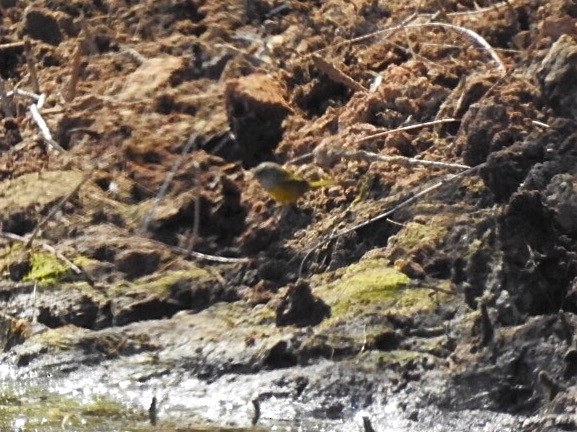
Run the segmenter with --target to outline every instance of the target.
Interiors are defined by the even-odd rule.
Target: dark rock
[[[577,351],[575,348],[571,348],[565,353],[564,360],[565,363],[564,376],[567,379],[572,377],[577,374]]]
[[[3,126],[3,130],[0,134],[0,151],[4,151],[8,150],[14,146],[22,141],[22,136],[21,136],[18,124],[12,119],[4,119],[2,122]],[[3,55],[0,52],[0,62],[2,62],[1,56]]]
[[[550,374],[543,370],[538,372],[538,378],[541,385],[546,393],[549,400],[553,400],[558,393],[565,390],[564,386],[550,375]]]
[[[259,267],[258,272],[258,276],[263,279],[271,281],[282,281],[286,276],[288,270],[287,261],[281,260],[272,259],[265,262]]]
[[[255,74],[229,81],[225,90],[225,100],[229,124],[235,136],[239,149],[238,155],[243,161],[246,166],[253,166],[264,160],[270,159],[273,151],[279,143],[283,133],[282,122],[287,115],[292,111],[285,99],[285,91],[279,82],[266,75],[260,74]],[[232,153],[228,156],[237,157]]]
[[[330,307],[320,299],[312,295],[310,287],[305,281],[299,281],[290,286],[287,292],[276,309],[276,322],[277,326],[294,325],[298,327],[310,326],[319,324],[324,319],[330,316]]]
[[[161,299],[154,295],[152,295],[144,299],[133,302],[117,311],[113,318],[113,324],[117,326],[125,325],[132,322],[156,319],[169,318],[181,309],[175,304]]]
[[[32,267],[29,256],[26,256],[21,259],[17,261],[10,263],[8,267],[10,279],[14,281],[21,281],[30,271]]]
[[[558,311],[564,299],[569,283],[573,278],[577,270],[574,255],[563,247],[555,244],[556,237],[551,216],[543,204],[540,193],[536,191],[523,191],[514,194],[499,221],[503,256],[503,288],[509,291],[517,308],[522,313],[537,314]]]
[[[211,282],[210,284],[204,284],[184,279],[174,283],[170,288],[169,297],[173,303],[177,304],[180,309],[190,309],[196,311],[202,310],[217,302],[233,302],[238,300],[239,296],[237,291],[234,287],[218,285]]]
[[[44,305],[39,308],[37,321],[51,328],[56,328],[68,324],[72,324],[80,327],[93,329],[99,313],[100,307],[99,303],[91,297],[87,295],[75,293],[72,293],[64,297],[59,298],[58,301],[54,301],[49,305]]]
[[[32,231],[36,224],[36,220],[31,212],[26,211],[22,210],[0,216],[0,223],[3,227],[3,231],[13,233],[19,235],[24,235]]]
[[[398,348],[400,341],[399,333],[398,335],[394,330],[391,329],[382,331],[374,336],[374,345],[377,350],[384,351],[389,351]]]
[[[161,256],[159,252],[154,250],[129,250],[120,252],[117,256],[115,264],[117,269],[118,270],[126,274],[127,278],[132,279],[153,273],[159,267]]]
[[[574,78],[577,73],[577,44],[571,35],[562,35],[551,47],[537,71],[537,77],[542,88],[543,96],[548,102],[551,107],[556,110],[559,115],[575,118],[577,115],[577,83]]]
[[[515,144],[503,150],[491,153],[487,160],[485,165],[481,170],[481,175],[485,183],[493,193],[497,201],[504,201],[510,197],[519,187],[524,180],[531,169],[535,164],[542,161],[544,156],[543,148],[544,144],[541,142],[528,142]]]
[[[498,104],[485,104],[487,105],[473,104],[465,115],[461,124],[461,128],[457,137],[457,142],[463,147],[462,155],[465,164],[474,166],[484,162],[490,153],[512,143],[512,140],[503,138],[499,133],[507,129],[509,124],[506,107]]]
[[[577,235],[577,177],[571,174],[566,173],[554,176],[548,185],[544,195],[545,200],[549,208],[553,213],[556,222],[564,232],[572,236]]]
[[[263,361],[263,365],[271,369],[278,369],[292,367],[297,365],[297,356],[286,341],[280,341],[271,348],[267,354]]]
[[[44,9],[29,8],[25,13],[24,20],[25,31],[27,35],[34,39],[40,40],[52,45],[58,45],[62,42],[63,38],[58,22],[58,16],[54,12]]]

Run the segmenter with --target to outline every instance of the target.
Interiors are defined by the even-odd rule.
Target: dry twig
[[[225,257],[207,254],[189,250],[178,246],[172,246],[153,239],[147,239],[150,241],[173,252],[186,257],[191,257],[200,260],[229,264],[243,264],[250,263],[252,259],[246,258],[235,258]]]
[[[381,30],[362,36],[334,45],[326,47],[309,54],[309,56],[312,56],[328,49],[333,49],[338,47],[363,41],[374,38],[379,36],[384,37],[388,37],[397,31],[401,30],[416,29],[430,27],[439,27],[455,31],[464,35],[478,44],[482,48],[486,50],[490,55],[503,75],[506,74],[506,67],[495,50],[481,35],[468,28],[447,23],[439,22],[429,22],[425,23],[418,23],[406,24],[404,23]]]
[[[15,42],[0,44],[0,51],[13,49],[18,48],[23,48],[24,46],[24,42],[20,41],[19,42]]]
[[[71,102],[75,98],[77,85],[79,80],[80,74],[82,54],[82,50],[81,43],[79,43],[76,48],[73,54],[72,63],[71,74],[70,78],[63,96],[66,102]]]
[[[39,127],[43,139],[50,149],[56,149],[63,153],[67,151],[57,142],[53,139],[49,129],[45,121],[41,115],[38,108],[38,104],[33,104],[29,106],[29,110],[31,114],[33,119]]]
[[[411,158],[399,155],[390,156],[388,155],[381,155],[365,151],[356,151],[354,152],[343,152],[342,156],[347,158],[359,160],[387,162],[395,163],[404,166],[424,166],[434,168],[439,168],[453,170],[466,170],[472,167],[467,165],[425,160],[421,159]]]
[[[13,117],[13,114],[11,106],[10,99],[7,94],[5,85],[5,81],[0,77],[0,99],[4,113],[5,117]]]
[[[26,37],[24,44],[26,59],[27,64],[30,75],[31,83],[34,93],[40,94],[40,87],[37,74],[36,64],[34,59],[34,55],[32,47],[30,40]]]
[[[384,131],[369,135],[359,139],[354,142],[355,144],[370,140],[374,138],[378,138],[398,132],[413,130],[435,125],[440,124],[457,122],[461,120],[451,118],[445,118],[447,119],[442,119],[401,127]]]
[[[357,82],[351,77],[342,71],[333,64],[327,61],[319,55],[313,54],[312,59],[314,64],[318,69],[329,77],[334,82],[342,84],[351,89],[355,91],[369,91],[364,86]]]

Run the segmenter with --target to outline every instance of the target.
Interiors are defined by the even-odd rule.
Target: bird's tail
[[[334,182],[330,179],[320,179],[322,180],[310,181],[309,182],[309,186],[312,188],[317,188],[330,186],[334,184]]]

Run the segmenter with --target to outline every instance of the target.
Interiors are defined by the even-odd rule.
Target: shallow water
[[[79,366],[72,370],[61,370],[55,374],[30,370],[0,363],[0,430],[21,431],[142,431],[175,430],[212,432],[221,431],[334,432],[363,432],[363,416],[369,417],[376,432],[462,432],[512,432],[517,430],[519,419],[507,415],[484,411],[440,412],[437,408],[425,406],[415,410],[417,417],[409,421],[406,410],[393,395],[376,393],[369,409],[344,407],[339,419],[331,419],[311,401],[285,398],[280,390],[275,396],[273,383],[278,382],[279,371],[267,371],[256,374],[226,375],[213,382],[200,381],[191,373],[147,367],[144,355],[136,355],[123,365],[107,361],[91,366]],[[261,416],[256,429],[251,427],[254,410],[250,399],[269,390],[270,396],[261,401]],[[157,426],[150,425],[148,410],[153,397],[157,398]],[[300,368],[297,373],[314,373],[319,371],[314,369]]]

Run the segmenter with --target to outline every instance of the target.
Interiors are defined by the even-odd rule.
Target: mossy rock
[[[31,268],[28,274],[24,277],[23,281],[28,281],[37,282],[43,285],[52,285],[62,281],[69,277],[72,273],[71,269],[54,255],[46,252],[37,252],[31,254],[30,258]]]
[[[327,303],[331,308],[331,318],[324,323],[330,325],[346,320],[372,314],[407,313],[415,313],[432,309],[438,304],[439,299],[431,296],[434,291],[424,288],[409,287],[410,280],[408,276],[392,267],[386,259],[367,259],[336,272],[338,279],[333,282],[319,284],[313,289],[313,293]]]
[[[213,280],[217,282],[216,277],[209,271],[199,267],[183,270],[174,270],[157,273],[139,278],[129,282],[122,282],[109,288],[109,294],[113,297],[121,295],[142,293],[145,294],[155,294],[161,296],[168,296],[172,287],[176,284],[185,282],[208,283]]]
[[[409,222],[396,234],[389,239],[389,243],[387,249],[392,250],[402,250],[406,254],[412,254],[420,250],[433,247],[441,241],[446,236],[448,224],[452,223],[453,218],[443,217],[445,218],[436,217],[432,218],[431,223],[425,225],[417,222]]]

